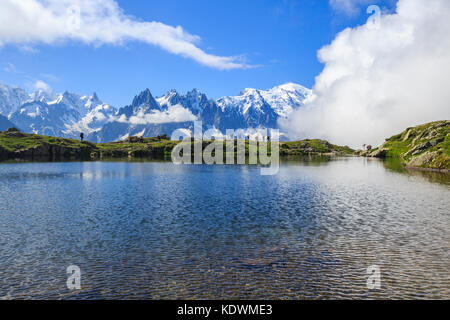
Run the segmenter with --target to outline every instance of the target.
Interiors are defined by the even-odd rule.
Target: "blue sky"
[[[224,70],[202,64],[181,54],[173,54],[159,47],[137,40],[123,41],[113,44],[98,45],[77,40],[61,39],[45,44],[40,41],[4,43],[0,50],[0,82],[23,87],[30,91],[38,80],[45,82],[57,93],[66,90],[87,94],[96,91],[102,100],[119,107],[130,103],[134,95],[148,87],[156,97],[173,88],[183,92],[196,87],[212,98],[236,94],[245,87],[268,88],[287,82],[295,82],[312,88],[314,79],[321,71],[323,67],[317,59],[317,50],[332,41],[338,32],[345,28],[363,24],[368,16],[365,11],[368,4],[366,0],[333,0],[344,3],[354,2],[351,11],[337,3],[333,6],[326,0],[226,0],[205,0],[125,1],[121,0],[117,3],[125,14],[134,16],[138,21],[157,21],[170,26],[180,26],[189,34],[198,36],[202,39],[195,42],[196,47],[211,55],[226,57],[240,56],[236,61],[247,67]],[[370,1],[390,10],[394,7],[394,0],[378,1]]]

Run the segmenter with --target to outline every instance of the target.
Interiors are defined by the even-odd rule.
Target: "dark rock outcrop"
[[[21,150],[14,151],[14,159],[33,160],[47,160],[51,161],[62,160],[87,160],[91,158],[91,154],[98,149],[88,145],[78,148],[74,148],[66,147],[62,145],[51,145],[46,143],[43,144],[35,147]]]

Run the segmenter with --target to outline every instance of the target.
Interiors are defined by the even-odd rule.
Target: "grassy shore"
[[[361,151],[357,152],[346,146],[335,145],[323,140],[315,139],[308,139],[286,142],[280,142],[279,148],[280,156],[347,156],[357,154],[361,156],[384,158],[398,158],[407,167],[445,171],[450,171],[450,121],[443,120],[408,128],[401,133],[386,139],[385,143],[379,147],[370,151]],[[181,141],[173,141],[164,136],[158,137],[138,139],[133,142],[127,140],[108,143],[99,143],[24,133],[10,129],[0,133],[0,160],[37,160],[41,161],[66,160],[92,160],[108,158],[134,158],[169,159],[173,148]],[[270,156],[272,146],[270,142],[260,142],[258,148],[266,146]],[[249,141],[238,141],[245,145],[245,156],[249,155]],[[228,150],[236,155],[238,140],[234,140],[234,150]],[[201,142],[203,150],[213,141],[204,141]],[[192,149],[195,142],[181,142],[190,144]],[[228,154],[224,146],[224,155]]]
[[[399,158],[406,167],[426,169],[433,169],[443,171],[449,171],[450,167],[450,120],[442,120],[408,128],[402,132],[387,139],[383,145],[369,152],[361,152],[360,154],[364,156],[383,158]]]
[[[169,158],[173,149],[180,141],[173,141],[164,137],[145,138],[135,142],[130,142],[129,140],[107,143],[93,143],[88,141],[84,141],[24,133],[14,130],[8,130],[0,133],[0,160],[7,160],[21,159],[28,160],[83,160],[107,158],[145,158],[160,159]],[[280,142],[280,156],[299,155],[351,155],[355,152],[351,148],[334,145],[322,140],[314,139],[308,139],[304,140],[287,142]],[[239,141],[245,145],[245,154],[249,155],[249,141],[243,141]],[[271,152],[271,142],[263,142],[259,147],[267,145],[269,155]],[[213,141],[202,141],[202,149],[203,149]],[[235,139],[233,153],[237,154],[237,141]],[[193,146],[194,142],[186,142]],[[227,151],[224,147],[224,155]]]

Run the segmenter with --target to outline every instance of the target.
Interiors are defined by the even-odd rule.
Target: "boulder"
[[[4,130],[4,134],[8,137],[25,137],[26,135],[16,128],[12,127],[14,128],[10,128],[5,131]]]
[[[381,158],[385,158],[389,150],[386,148],[378,148],[369,154],[370,157]]]
[[[411,155],[415,155],[419,154],[432,147],[432,145],[430,141],[427,141],[427,142],[420,144],[409,150],[405,155],[407,156]]]
[[[407,163],[408,166],[415,167],[424,167],[433,162],[435,159],[439,154],[439,152],[435,151],[433,152],[426,152],[422,154],[419,156],[415,157]]]
[[[435,139],[431,141],[430,142],[431,146],[433,147],[440,143],[444,141],[445,139],[444,137],[440,137],[442,138]]]
[[[8,129],[4,132],[7,133],[16,132],[20,132],[20,130],[14,127]]]

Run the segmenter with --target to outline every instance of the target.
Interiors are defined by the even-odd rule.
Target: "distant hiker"
[[[371,145],[367,145],[367,151],[371,151],[372,147]]]
[[[80,138],[82,142],[84,138],[84,133],[80,133]]]

